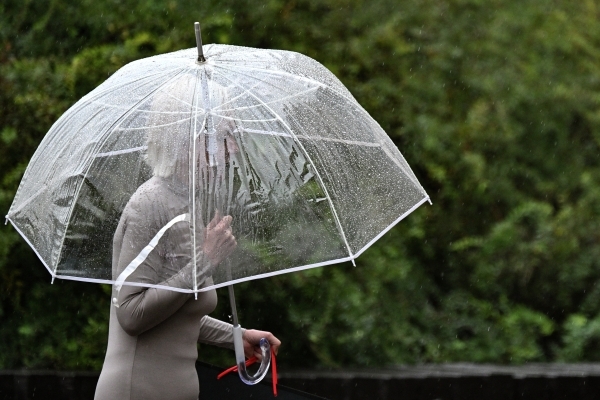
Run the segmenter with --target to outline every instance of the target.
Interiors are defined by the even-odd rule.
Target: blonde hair
[[[190,135],[194,121],[194,114],[192,110],[195,95],[202,96],[199,79],[194,74],[184,74],[174,82],[158,91],[150,102],[149,115],[147,122],[148,133],[147,138],[146,162],[152,168],[154,176],[169,177],[177,173],[184,173],[189,167],[189,155]],[[210,81],[210,109],[214,108],[226,103],[228,98],[227,88]],[[230,130],[234,127],[233,121],[213,115],[213,123],[215,127],[220,126],[219,131]],[[203,108],[201,103],[193,107]],[[205,117],[206,111],[199,114]]]

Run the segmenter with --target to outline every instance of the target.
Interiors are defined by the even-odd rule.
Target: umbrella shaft
[[[230,300],[232,315],[233,320],[233,324],[234,326],[238,326],[239,325],[236,307],[235,297],[234,292],[233,285],[229,285],[228,287]]]
[[[203,54],[202,43],[201,35],[200,26],[199,22],[195,22],[194,26],[195,28],[195,33],[198,51],[198,56],[197,60],[200,64],[201,63],[205,62],[206,60]]]

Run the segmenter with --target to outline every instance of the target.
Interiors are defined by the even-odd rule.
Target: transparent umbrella
[[[124,285],[138,285],[194,293],[259,278],[354,260],[388,230],[429,199],[400,152],[377,123],[333,74],[315,60],[295,52],[210,44],[203,47],[199,41],[198,47],[143,59],[128,64],[66,111],[45,136],[26,170],[7,218],[33,249],[54,278]],[[230,227],[238,245],[215,265],[202,251],[208,224],[230,215]],[[113,241],[122,229],[124,214],[135,228],[136,242],[126,242],[131,260],[123,270],[117,270],[113,257]],[[145,265],[153,265],[152,273],[137,280],[135,271]],[[237,351],[237,362],[245,365],[243,351]]]

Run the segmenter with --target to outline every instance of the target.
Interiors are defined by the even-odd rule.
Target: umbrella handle
[[[250,375],[247,370],[246,361],[244,351],[241,326],[238,324],[233,327],[233,333],[236,361],[240,378],[246,385],[254,385],[258,383],[266,376],[271,360],[271,351],[270,344],[267,339],[263,338],[260,341],[260,345],[262,356],[262,360],[258,370],[254,375]]]

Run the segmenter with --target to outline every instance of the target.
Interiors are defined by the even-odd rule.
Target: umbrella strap
[[[181,214],[170,221],[162,228],[159,231],[152,239],[149,243],[128,265],[120,274],[115,282],[115,288],[117,292],[119,292],[125,281],[137,268],[142,263],[143,263],[165,233],[169,229],[176,223],[184,221],[189,221],[189,214]]]

